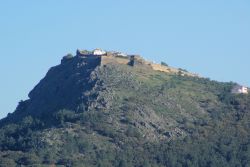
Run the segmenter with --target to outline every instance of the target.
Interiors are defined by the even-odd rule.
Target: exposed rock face
[[[62,64],[67,62],[68,61],[73,58],[73,55],[72,54],[68,54],[62,58],[61,62]]]
[[[51,68],[46,75],[40,82],[29,94],[29,100],[25,103],[28,103],[27,107],[25,112],[30,113],[35,115],[39,115],[45,111],[53,112],[57,111],[61,109],[67,109],[72,110],[81,111],[86,109],[86,103],[90,97],[95,95],[86,95],[86,93],[92,89],[98,84],[98,80],[91,75],[95,69],[100,63],[100,58],[89,59],[85,58],[81,58],[76,56],[76,57],[65,60],[59,65]],[[83,105],[79,108],[78,104],[82,104]]]
[[[128,122],[138,128],[147,140],[151,140],[155,141],[167,139],[169,140],[175,137],[183,137],[185,134],[177,136],[174,130],[175,126],[173,124],[169,125],[164,123],[171,121],[165,118],[159,117],[152,108],[144,106],[141,104],[133,105],[133,109],[127,110],[126,108],[131,105],[125,103],[120,107],[122,112],[117,112],[115,104],[112,103],[123,96],[117,92],[126,90],[132,92],[140,89],[144,86],[139,83],[136,77],[133,73],[123,69],[130,67],[126,64],[132,59],[116,57],[118,58],[103,56],[81,56],[70,57],[72,56],[63,57],[61,64],[50,69],[46,75],[34,89],[29,94],[30,99],[20,103],[15,113],[20,115],[20,118],[29,115],[40,117],[45,117],[61,110],[70,110],[79,113],[95,110],[102,110],[102,112],[109,112],[112,123],[116,123],[118,131],[126,131],[120,122]],[[150,70],[150,67],[139,66],[143,64],[143,59],[138,57],[133,57],[136,66]],[[165,132],[169,132],[171,135],[165,135]],[[101,61],[105,62],[101,66]]]

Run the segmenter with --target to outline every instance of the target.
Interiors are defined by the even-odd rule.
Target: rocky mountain
[[[232,94],[231,91],[236,83],[223,83],[206,79],[182,69],[171,68],[165,64],[161,65],[146,61],[141,57],[136,55],[127,55],[117,52],[105,52],[98,50],[92,52],[78,50],[76,56],[68,55],[64,56],[60,64],[50,69],[46,75],[29,94],[29,99],[20,102],[15,111],[0,121],[0,166],[107,166],[134,166],[138,167],[151,166],[237,166],[246,167],[250,165],[250,96],[246,94]]]

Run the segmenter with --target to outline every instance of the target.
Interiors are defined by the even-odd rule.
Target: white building
[[[244,86],[238,85],[237,85],[233,87],[232,92],[232,93],[239,94],[248,94],[248,88]]]
[[[106,51],[105,51],[101,49],[96,49],[93,51],[93,55],[102,55],[106,54]]]
[[[127,57],[127,54],[120,52],[119,53],[118,51],[117,56],[126,57]]]

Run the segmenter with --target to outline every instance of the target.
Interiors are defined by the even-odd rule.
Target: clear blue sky
[[[46,73],[50,67],[59,63],[62,56],[68,53],[74,53],[77,48],[91,50],[95,48],[100,48],[140,54],[146,58],[157,62],[164,61],[175,67],[180,67],[218,81],[233,81],[250,86],[250,0],[211,0],[207,1],[199,0],[123,0],[44,0],[40,1],[28,0],[23,1],[15,0],[1,1],[0,8],[0,48],[1,52],[0,71],[1,78],[0,87],[0,118],[5,116],[9,112],[13,112],[18,102],[27,98],[28,93]]]

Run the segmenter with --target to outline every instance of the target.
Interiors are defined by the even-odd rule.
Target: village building
[[[248,94],[248,88],[244,86],[238,85],[237,85],[233,87],[232,92],[232,93],[237,94]]]
[[[119,53],[118,51],[117,56],[125,57],[129,56],[127,54],[120,52]]]
[[[101,49],[96,49],[94,50],[93,51],[93,55],[105,55],[106,53],[107,52]]]

